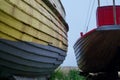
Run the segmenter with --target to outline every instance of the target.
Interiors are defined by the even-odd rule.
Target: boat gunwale
[[[56,13],[56,16],[58,16],[59,17],[60,16],[60,18],[59,18],[61,21],[63,21],[64,24],[67,31],[69,31],[69,27],[68,25],[59,12],[56,10],[57,9],[53,7],[49,0],[42,0],[44,3],[46,3],[47,6],[50,7],[50,8],[54,13]],[[48,4],[50,4],[48,5]],[[58,16],[58,15],[60,15]],[[55,11],[54,11],[55,10]]]

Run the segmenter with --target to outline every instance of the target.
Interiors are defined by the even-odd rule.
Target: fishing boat
[[[108,72],[113,71],[119,71],[120,69],[120,5],[116,5],[115,2],[115,0],[113,0],[113,5],[102,6],[100,5],[100,1],[98,0],[99,7],[98,5],[96,12],[97,27],[95,29],[91,30],[85,34],[81,35],[81,36],[76,42],[74,45],[74,49],[77,62],[78,65],[80,70],[83,72],[88,73]]]
[[[7,75],[11,76],[15,76],[34,77],[45,77],[50,75],[63,61],[65,59],[68,45],[67,35],[68,29],[68,25],[65,20],[65,11],[63,6],[60,0],[0,0],[0,77],[7,76]]]

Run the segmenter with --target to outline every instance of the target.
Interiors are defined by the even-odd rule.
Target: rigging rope
[[[87,16],[88,19],[86,23],[86,33],[88,31],[88,27],[92,16],[91,16],[93,11],[93,8],[95,3],[95,0],[93,0],[92,6],[90,10],[90,7],[89,7],[89,10],[88,11],[90,11],[90,13],[88,14],[89,18]],[[91,5],[90,6],[91,6]]]
[[[92,2],[89,0],[90,5],[89,3],[89,5],[87,14],[88,14],[86,17],[86,21],[85,19],[86,23],[85,21],[85,26],[87,26],[89,14],[91,8]],[[91,2],[91,3],[90,4],[90,2]]]

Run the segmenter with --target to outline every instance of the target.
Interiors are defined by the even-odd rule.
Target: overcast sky
[[[68,40],[69,47],[68,48],[67,56],[65,60],[62,65],[65,66],[77,66],[77,65],[74,53],[73,46],[76,41],[80,36],[80,32],[81,32],[85,33],[86,31],[87,26],[88,22],[89,22],[88,30],[88,31],[96,27],[96,12],[97,4],[97,0],[65,0],[61,0],[65,9],[66,13],[66,20],[69,25]],[[111,4],[112,0],[101,0],[101,5]],[[119,3],[120,5],[120,0],[116,0],[117,5]],[[92,6],[92,5],[94,1],[95,1],[94,6]],[[93,10],[91,15],[90,16],[91,10],[92,7],[92,11]],[[89,21],[89,17],[90,19],[90,23]]]
[[[86,28],[85,24],[86,22],[86,17],[88,17],[87,15],[89,6],[88,8],[88,5],[90,5],[90,1],[93,1],[91,0],[68,0],[70,1],[66,0],[62,0],[62,2],[66,12],[66,20],[69,26],[68,39],[68,45],[69,43],[68,51],[66,59],[63,64],[65,66],[77,66],[75,57],[74,53],[73,46],[76,41],[80,36],[80,32],[85,32]],[[94,22],[93,25],[95,24]]]

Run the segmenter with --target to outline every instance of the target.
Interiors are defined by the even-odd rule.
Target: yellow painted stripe
[[[51,9],[47,8],[49,7],[45,5],[47,4],[44,4],[42,0],[41,1],[39,0],[22,0],[24,1],[33,7],[40,12],[46,16],[50,19],[53,20],[56,25],[58,25],[58,26],[59,27],[65,32],[66,35],[66,32],[64,28],[63,29],[64,25],[63,24],[58,18],[55,14],[55,13],[52,12]],[[61,26],[59,26],[59,25],[63,25]],[[45,15],[45,13],[46,13],[46,14]]]
[[[5,23],[14,28],[20,31],[23,31],[24,27],[22,23],[21,22],[16,20],[16,19],[6,14],[1,11],[0,12],[0,21]]]
[[[36,38],[28,34],[32,34],[26,31],[24,32],[26,33],[21,33],[21,32],[14,29],[9,26],[4,24],[0,22],[0,32],[1,32],[11,37],[12,38],[19,40],[21,40],[30,42],[34,42],[36,40],[33,38]],[[63,43],[62,45],[59,45],[60,41],[57,40],[43,33],[39,32],[36,34],[36,37],[40,40],[44,39],[43,40],[43,41],[38,41],[43,43],[44,42],[45,45],[46,44],[53,43],[51,45],[64,49],[63,47]],[[9,39],[8,37],[4,37],[4,38]],[[47,42],[45,43],[44,41],[45,41]],[[29,29],[28,31],[30,31]],[[35,43],[37,43],[36,41]],[[40,42],[39,44],[41,44]],[[2,35],[2,34],[1,33],[1,35]],[[3,36],[4,36],[4,35],[3,34]],[[11,40],[11,39],[10,38],[10,40]]]
[[[8,35],[12,35],[10,36],[17,38],[15,39],[19,39],[22,35],[22,33],[14,29],[13,29],[6,25],[0,22],[0,31]]]
[[[0,0],[0,22],[1,20],[0,25],[0,32],[5,34],[10,37],[11,37],[10,41],[12,39],[16,40],[15,39],[27,41],[32,42],[36,41],[37,42],[41,42],[39,43],[45,44],[52,43],[53,46],[59,47],[63,49],[65,49],[67,46],[67,40],[63,38],[64,37],[60,35],[51,29],[47,27],[47,26],[42,23],[41,23],[36,19],[32,18],[31,16],[24,13],[18,9],[16,7],[12,6],[6,2],[4,1],[1,2]],[[7,9],[5,8],[9,9],[8,11],[4,9]],[[7,15],[8,14],[10,14],[12,16]],[[4,13],[5,11],[7,13],[7,14]],[[3,34],[1,34],[0,35],[2,35],[3,38]],[[8,38],[6,37],[6,39],[10,39]],[[32,23],[33,21],[34,23],[34,24]],[[2,3],[2,8],[1,6]],[[4,11],[3,13],[2,11],[3,11]],[[46,33],[47,31],[47,35]],[[21,21],[18,21],[19,20]]]
[[[30,27],[30,26],[26,27],[27,25],[17,21],[17,20],[9,16],[4,14],[5,14],[0,11],[0,14],[1,16],[0,16],[0,20],[3,22],[9,25],[14,28],[17,29],[23,32],[26,32],[25,30],[27,30],[28,33],[28,30],[31,30],[29,31],[29,34],[33,35],[33,36],[36,36],[33,34],[33,31],[37,32],[38,30],[33,29],[32,27]],[[59,34],[55,33],[54,31],[50,31],[50,29],[46,26],[42,24],[39,24],[41,25],[39,29],[41,29],[42,31],[46,31],[49,35],[55,36],[56,38],[60,38],[58,37]],[[34,21],[34,20],[33,20]],[[37,22],[37,21],[36,22]],[[26,27],[26,28],[25,27]],[[23,30],[24,30],[24,31]],[[32,30],[32,31],[31,31]],[[59,40],[60,40],[60,39]]]
[[[56,28],[57,24],[56,25],[52,23],[57,21],[58,20],[52,20],[53,19],[55,18],[52,18],[52,16],[48,13],[41,14],[39,10],[39,12],[31,7],[32,6],[27,5],[27,4],[20,0],[18,1],[14,0],[10,0],[11,2],[12,3],[20,9],[24,11],[28,14],[33,17],[39,21],[40,21],[48,25],[48,27],[52,28],[54,31],[54,28],[57,33],[59,29],[59,26],[62,26],[57,22],[58,24],[58,28],[57,26]],[[65,37],[67,36],[61,31],[59,34],[61,34]],[[46,14],[48,15],[46,17],[44,16],[45,14]],[[50,20],[49,20],[48,16],[49,17],[51,18]],[[38,9],[41,10],[41,8]],[[51,20],[53,21],[51,23]],[[61,27],[63,28],[63,26]],[[31,0],[31,1],[32,1],[33,0]],[[33,4],[33,3],[32,2],[32,4]],[[43,12],[43,11],[42,10],[42,12]],[[65,30],[63,30],[63,31],[64,31]]]
[[[1,32],[0,33],[0,39],[6,39],[14,41],[18,41],[16,39],[9,36]]]
[[[39,21],[36,20],[37,20],[29,16],[27,14],[23,13],[23,12],[16,8],[13,8],[13,15],[15,17],[18,19],[25,22],[26,23],[33,26],[38,29],[39,27],[42,27],[40,25],[38,25]],[[50,34],[51,33],[50,30],[44,30],[46,26],[44,25],[45,27],[41,29],[41,28],[39,29],[45,32],[45,31],[48,31],[46,33]],[[58,37],[58,35],[56,36],[56,38],[62,39]],[[36,22],[36,23],[32,24],[32,22]],[[62,43],[67,44],[65,42]],[[52,34],[51,36],[53,36],[53,33]],[[57,33],[54,33],[54,34],[57,34]],[[47,26],[47,28],[46,29],[49,27]],[[64,40],[66,40],[66,38]],[[33,20],[30,20],[33,19]],[[37,22],[38,22],[38,23]],[[47,22],[48,23],[48,22]],[[42,29],[43,29],[43,30]],[[53,32],[53,31],[52,31]],[[61,32],[62,33],[62,32]],[[66,41],[67,42],[67,41]]]

